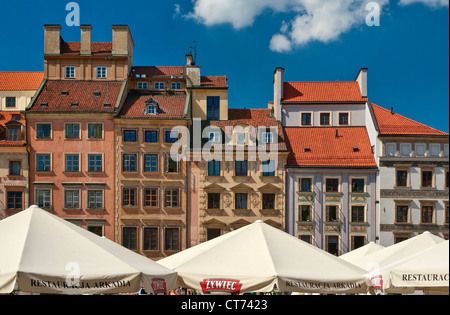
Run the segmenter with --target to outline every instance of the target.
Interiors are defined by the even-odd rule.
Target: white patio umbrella
[[[352,251],[340,256],[339,257],[339,258],[344,260],[350,262],[358,258],[364,257],[371,254],[375,253],[385,248],[385,247],[380,245],[373,242],[370,243],[353,251]]]
[[[445,241],[414,256],[403,263],[395,267],[390,270],[390,286],[400,288],[412,288],[424,290],[439,291],[446,291],[448,294],[449,286],[449,241]]]
[[[368,271],[370,278],[381,276],[383,281],[384,288],[386,292],[395,293],[409,293],[413,291],[413,289],[409,288],[398,289],[389,287],[390,270],[395,267],[406,261],[415,255],[438,244],[445,242],[445,240],[428,232],[424,232],[424,233],[402,242],[396,244],[366,256],[356,258],[348,261],[353,264]]]
[[[180,285],[194,289],[204,293],[231,293],[238,294],[248,292],[269,292],[275,290],[286,292],[327,293],[365,293],[368,289],[366,282],[365,271],[290,235],[266,224],[261,221],[257,222],[192,248],[159,261],[160,264],[178,272]]]
[[[150,293],[160,294],[174,289],[177,281],[177,274],[145,257],[131,251],[105,238],[100,237],[37,207],[33,206],[0,222],[0,293],[8,293],[12,292],[16,283],[21,291],[33,293],[66,294],[111,294],[137,292],[143,287]]]

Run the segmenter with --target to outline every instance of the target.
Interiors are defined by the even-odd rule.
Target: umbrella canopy
[[[400,293],[405,293],[413,291],[411,290],[399,290],[389,287],[390,270],[393,268],[406,261],[415,255],[438,244],[445,242],[445,240],[428,232],[424,232],[424,233],[402,242],[396,244],[366,256],[356,258],[348,261],[355,265],[367,270],[370,278],[381,276],[382,278],[382,287],[384,284],[384,289],[390,289],[385,292]]]
[[[385,248],[385,247],[382,246],[373,242],[371,242],[371,243],[345,254],[340,256],[339,258],[344,260],[350,262],[358,258],[364,257],[371,254],[375,253]]]
[[[395,287],[399,287],[430,288],[449,288],[449,241],[446,241],[437,245],[414,256],[402,264],[395,267],[391,270],[391,284]]]
[[[148,291],[157,294],[175,289],[178,274],[166,268],[109,240],[98,236],[73,224],[55,216],[33,205],[27,210],[23,211],[0,222],[0,293],[8,293],[12,292],[17,281],[20,291],[36,293],[65,294],[108,294],[138,292],[142,286]]]
[[[180,285],[186,286],[204,293],[224,293],[269,292],[276,289],[280,291],[288,292],[331,293],[350,293],[367,292],[365,271],[290,235],[266,224],[261,221],[257,222],[192,248],[159,261],[160,264],[178,272]]]

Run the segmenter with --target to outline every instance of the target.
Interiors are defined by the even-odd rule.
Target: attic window
[[[98,97],[101,96],[101,92],[97,91],[92,93],[94,94],[93,95]]]
[[[20,120],[20,116],[18,115],[13,115],[13,117],[12,117],[14,121],[19,121]]]
[[[61,94],[61,96],[68,96],[69,94],[69,92],[67,91],[62,91]]]
[[[157,115],[157,106],[153,104],[151,105],[147,105],[146,110],[146,115]]]
[[[360,149],[356,147],[354,147],[353,150],[353,152],[360,152]]]
[[[310,153],[308,152],[312,152],[311,148],[305,148],[304,151]]]
[[[111,108],[112,104],[111,106],[111,103],[106,103],[102,106],[105,108]]]
[[[40,106],[43,108],[47,108],[48,106],[48,102],[42,102]]]
[[[77,108],[79,105],[79,103],[72,103],[70,107],[73,108]]]

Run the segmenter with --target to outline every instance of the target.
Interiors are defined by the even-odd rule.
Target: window
[[[156,154],[146,154],[148,155],[144,155],[144,172],[147,173],[157,173],[158,171],[158,155]]]
[[[246,143],[246,134],[244,133],[237,133],[236,136],[236,141],[237,145],[245,145]]]
[[[312,216],[311,205],[301,205],[299,206],[299,210],[298,217],[300,222],[312,222]]]
[[[397,144],[395,143],[387,143],[385,147],[386,149],[386,156],[389,157],[395,157],[397,153]]]
[[[337,256],[339,256],[339,236],[327,235],[326,238],[326,251],[331,254]]]
[[[168,208],[179,208],[180,206],[180,202],[179,189],[167,189],[165,192],[165,207]]]
[[[104,227],[105,226],[96,224],[92,225],[88,220],[87,225],[87,230],[92,233],[100,237],[103,237],[104,235]]]
[[[207,120],[219,120],[220,118],[220,97],[214,97],[208,96],[207,99]]]
[[[154,251],[158,250],[158,245],[159,241],[158,236],[158,228],[156,227],[145,227],[143,233],[143,250],[146,251]]]
[[[21,132],[20,128],[9,128],[8,131],[8,140],[11,141],[20,141],[21,137],[20,132],[21,134]]]
[[[51,124],[37,124],[37,139],[46,139],[51,138]]]
[[[433,173],[435,173],[431,170],[426,170],[422,169],[421,172],[421,187],[426,188],[432,188],[433,186]]]
[[[339,192],[339,179],[337,178],[327,178],[326,181],[326,192]]]
[[[362,247],[366,245],[366,237],[364,236],[352,236],[351,240],[352,240],[351,250],[355,250]]]
[[[150,207],[155,208],[159,207],[159,189],[157,188],[146,188],[144,191],[144,206],[146,207]]]
[[[418,157],[425,157],[426,155],[426,144],[420,143],[416,143],[415,146],[415,155]]]
[[[51,208],[51,190],[49,189],[37,189],[36,192],[36,205],[41,208],[43,209],[47,209]]]
[[[22,199],[23,193],[21,192],[7,192],[7,209],[10,210],[22,210],[23,208]]]
[[[299,183],[300,188],[300,192],[312,192],[312,178],[300,178]]]
[[[237,193],[235,197],[236,198],[235,203],[235,209],[244,209],[242,210],[248,209],[247,204],[248,198],[248,194],[244,193]]]
[[[179,132],[177,131],[165,131],[165,142],[168,143],[176,143],[179,139]]]
[[[421,208],[421,223],[426,224],[432,224],[434,221],[434,206],[430,205],[422,205]]]
[[[411,156],[411,144],[407,143],[408,144],[403,143],[401,144],[400,145],[400,156],[404,157],[408,157]]]
[[[444,157],[449,157],[449,144],[444,144]]]
[[[273,161],[267,160],[269,161],[263,161],[262,164],[262,171],[263,177],[274,177],[275,175],[275,162]]]
[[[339,125],[342,126],[346,126],[350,125],[349,120],[349,113],[339,113]]]
[[[301,235],[300,234],[299,239],[309,244],[312,244],[312,236],[310,235]]]
[[[263,203],[262,204],[262,209],[265,210],[270,210],[275,209],[276,194],[263,194],[262,199]]]
[[[180,247],[180,235],[179,228],[165,228],[165,247],[164,247],[166,251],[179,251]]]
[[[304,126],[312,126],[312,113],[301,113],[301,125]]]
[[[166,172],[169,173],[179,173],[179,161],[172,159],[171,155],[169,154],[167,155],[166,156]]]
[[[147,143],[158,143],[158,131],[154,130],[147,130],[145,131],[144,132],[144,141]]]
[[[338,222],[339,220],[339,209],[337,205],[327,205],[326,208],[326,222]]]
[[[273,134],[269,132],[264,132],[266,133],[262,133],[262,140],[263,144],[272,144],[274,139],[273,138]]]
[[[171,85],[171,89],[174,90],[181,90],[181,83],[179,82],[172,82]]]
[[[135,188],[123,188],[123,192],[122,197],[123,195],[122,203],[123,207],[137,207],[137,189]]]
[[[75,79],[75,67],[73,66],[67,66],[69,67],[65,67],[65,78],[68,79]]]
[[[211,143],[213,143],[220,144],[221,142],[221,133],[219,132],[211,132],[210,135],[209,139]]]
[[[80,124],[66,124],[65,127],[65,135],[66,139],[79,139],[80,137]]]
[[[351,192],[356,193],[364,193],[365,191],[365,180],[362,178],[353,178],[351,182],[352,186],[351,188]]]
[[[330,126],[331,124],[331,114],[329,113],[320,113],[320,125],[323,126]]]
[[[207,241],[208,241],[212,240],[221,236],[221,229],[209,229],[211,228],[207,229]]]
[[[155,105],[147,105],[146,110],[146,114],[149,115],[157,115],[158,111],[157,113],[157,106]]]
[[[148,83],[146,82],[138,82],[138,89],[141,90],[148,90]]]
[[[97,124],[93,123],[95,124],[88,124],[88,139],[102,139],[103,137],[103,125],[101,124]]]
[[[352,206],[351,209],[351,215],[352,221],[350,222],[357,223],[361,223],[365,222],[365,206]]]
[[[103,172],[102,154],[89,154],[88,157],[88,172]]]
[[[449,205],[449,204],[447,201],[445,204],[445,215],[444,224],[448,225],[450,220]]]
[[[155,82],[154,87],[155,85],[155,90],[164,90],[165,88],[165,83],[163,82]]]
[[[6,108],[15,108],[16,106],[16,98],[14,97],[6,97]]]
[[[248,176],[248,165],[247,161],[236,161],[235,164],[235,176]]]
[[[446,189],[448,189],[450,185],[449,169],[447,168],[445,171],[444,187]]]
[[[123,157],[123,172],[137,172],[137,154],[124,154]]]
[[[64,193],[64,208],[67,209],[79,209],[80,207],[80,190],[65,190]]]
[[[137,142],[137,130],[124,130],[123,133],[123,142],[126,143],[133,143]]]
[[[220,176],[220,171],[221,165],[220,161],[210,161],[208,164],[208,176]]]
[[[398,204],[400,205],[396,205],[396,223],[409,223],[409,213],[410,209],[409,205],[408,205]]]
[[[405,169],[400,169],[396,171],[396,186],[399,187],[408,187],[409,181],[408,182],[409,171]]]
[[[19,161],[9,161],[9,175],[14,176],[20,176],[21,174],[21,162]]]
[[[208,209],[220,209],[220,201],[221,197],[220,193],[209,193],[208,196]]]
[[[430,144],[429,148],[430,150],[430,156],[433,157],[439,157],[441,152],[439,151],[441,151],[440,144]]]
[[[105,67],[97,67],[97,79],[106,79],[107,77],[107,68]]]
[[[67,154],[65,157],[65,171],[68,172],[79,172],[79,165],[80,163],[78,154]]]
[[[103,190],[88,190],[88,209],[102,209],[104,208],[103,203]]]
[[[49,154],[37,154],[37,160],[36,171],[41,172],[47,172],[51,171],[51,155]]]
[[[122,245],[126,248],[130,250],[137,250],[137,227],[123,227],[122,232]]]

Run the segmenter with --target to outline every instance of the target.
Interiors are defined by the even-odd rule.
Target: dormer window
[[[157,113],[157,106],[155,105],[147,105],[146,112],[147,115],[156,115]]]
[[[273,142],[273,134],[269,132],[266,132],[262,133],[262,140],[263,144],[272,144]]]
[[[61,94],[61,96],[68,96],[69,94],[69,92],[67,91],[62,91]]]
[[[236,144],[239,145],[245,145],[246,143],[246,134],[242,132],[241,133],[237,133],[236,136]]]

